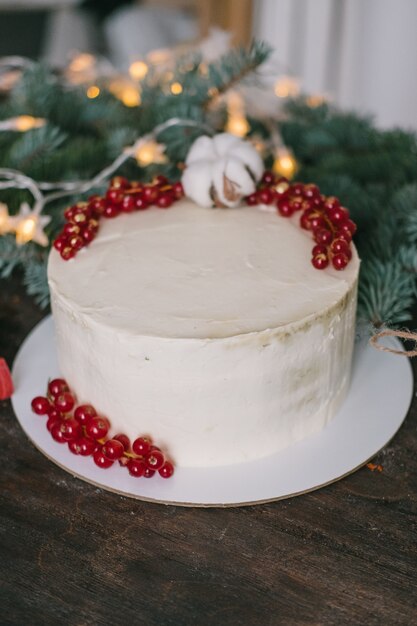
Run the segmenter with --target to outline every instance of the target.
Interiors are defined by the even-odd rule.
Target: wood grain
[[[28,441],[16,421],[8,401],[0,402],[0,484],[1,488],[0,583],[0,624],[5,625],[56,626],[171,625],[310,625],[417,624],[416,575],[417,554],[416,539],[417,401],[413,404],[406,422],[389,446],[374,460],[383,466],[382,473],[364,468],[347,478],[319,491],[289,500],[238,509],[189,509],[144,503],[106,492],[73,478],[47,460]],[[23,292],[17,281],[0,284],[0,354],[11,362],[21,341],[43,315]]]

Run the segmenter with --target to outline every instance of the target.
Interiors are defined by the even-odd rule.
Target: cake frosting
[[[168,211],[154,208],[104,221],[94,242],[69,262],[63,262],[56,250],[51,251],[48,269],[60,370],[81,402],[89,402],[110,419],[114,432],[124,432],[133,439],[149,432],[180,466],[210,466],[237,463],[266,456],[323,428],[333,416],[348,390],[355,324],[356,296],[359,261],[356,252],[344,271],[314,269],[310,263],[311,237],[298,226],[297,220],[280,218],[275,211],[257,206],[223,210],[202,208],[185,199]]]

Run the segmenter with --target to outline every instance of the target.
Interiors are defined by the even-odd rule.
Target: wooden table
[[[72,477],[42,456],[28,441],[15,418],[9,402],[0,402],[1,482],[0,622],[2,626],[129,625],[263,625],[322,624],[377,625],[417,624],[417,599],[415,593],[417,554],[415,530],[417,450],[417,401],[413,406],[403,427],[388,447],[374,459],[384,470],[361,469],[344,480],[308,495],[265,505],[234,509],[191,509],[145,503],[110,494]],[[44,316],[15,282],[0,282],[0,352],[10,363],[27,332]]]

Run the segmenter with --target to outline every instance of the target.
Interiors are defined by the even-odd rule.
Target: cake
[[[253,197],[250,205],[224,209],[202,207],[190,199],[180,199],[169,211],[154,207],[118,216],[115,220],[101,220],[97,238],[69,262],[64,262],[56,248],[50,252],[48,272],[60,370],[80,402],[92,403],[101,414],[109,417],[113,433],[123,432],[132,440],[142,433],[148,433],[178,466],[218,466],[242,463],[270,455],[321,430],[336,413],[348,391],[354,335],[359,258],[352,245],[352,258],[342,272],[330,266],[320,271],[310,263],[312,244],[311,233],[300,228],[299,213],[283,220],[274,204],[255,204]]]

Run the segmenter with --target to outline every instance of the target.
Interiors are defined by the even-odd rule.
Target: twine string
[[[398,330],[384,329],[371,337],[370,342],[371,345],[378,350],[402,356],[411,357],[417,357],[417,333],[413,333],[409,331],[402,331]],[[379,343],[379,340],[384,337],[394,337],[402,339],[409,340],[414,342],[414,348],[408,351],[399,350],[387,347]]]

